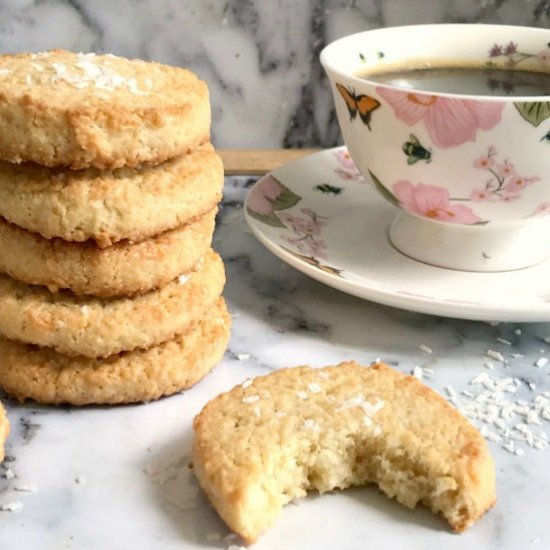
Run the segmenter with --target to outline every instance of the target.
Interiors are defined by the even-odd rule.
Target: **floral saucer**
[[[248,195],[245,206],[246,219],[256,237],[271,251],[291,266],[330,286],[355,296],[390,306],[419,312],[464,319],[533,322],[550,320],[550,260],[530,268],[510,272],[483,273],[456,271],[427,265],[405,256],[392,247],[388,238],[388,230],[397,210],[362,178],[345,148],[340,147],[318,153],[292,162],[278,168],[258,181]]]

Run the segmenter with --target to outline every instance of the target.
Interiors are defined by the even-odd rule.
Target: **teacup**
[[[389,237],[394,246],[403,253],[417,260],[448,268],[477,271],[505,271],[534,265],[550,255],[550,119],[550,89],[541,96],[476,95],[413,90],[370,80],[367,74],[420,63],[446,65],[505,66],[550,72],[550,30],[515,26],[451,24],[447,25],[424,25],[378,29],[348,36],[327,45],[321,54],[321,62],[329,76],[339,123],[347,148],[361,173],[372,182],[384,197],[402,210],[390,226]]]

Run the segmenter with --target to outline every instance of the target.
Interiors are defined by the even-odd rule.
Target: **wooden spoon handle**
[[[261,175],[267,173],[280,166],[292,160],[306,156],[319,151],[321,149],[219,149],[217,152],[222,158],[226,175]]]

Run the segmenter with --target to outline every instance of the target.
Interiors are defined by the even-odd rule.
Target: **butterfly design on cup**
[[[347,88],[344,85],[336,83],[336,87],[346,104],[351,120],[355,119],[358,113],[363,123],[371,130],[370,124],[372,112],[379,108],[381,104],[377,99],[371,96],[362,94],[356,95],[354,91]]]

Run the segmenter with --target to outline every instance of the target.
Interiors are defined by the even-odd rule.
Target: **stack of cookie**
[[[221,259],[210,247],[223,180],[223,165],[209,142],[210,110],[207,86],[188,70],[110,56],[55,51],[0,57],[0,369],[0,387],[17,398],[53,404],[127,403],[154,399],[180,391],[201,379],[221,358],[228,342],[230,321],[221,293],[226,279]]]

